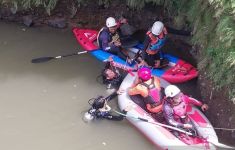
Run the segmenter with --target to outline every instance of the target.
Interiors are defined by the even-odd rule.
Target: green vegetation
[[[198,67],[200,71],[206,70],[206,75],[212,79],[216,88],[225,87],[229,89],[229,94],[230,98],[235,98],[235,0],[126,0],[126,2],[131,8],[140,9],[144,8],[145,4],[160,5],[164,7],[165,14],[171,17],[176,18],[176,23],[178,19],[180,23],[182,23],[180,18],[186,18],[184,23],[190,26],[193,32],[192,44],[196,44],[200,46],[202,50],[202,54],[200,59]],[[0,3],[15,8],[16,11],[20,8],[24,9],[28,9],[36,7],[43,7],[48,14],[55,8],[56,4],[59,0],[0,0]],[[109,0],[99,0],[97,4],[108,6],[113,1]],[[74,0],[75,3],[82,4],[87,2],[83,0]]]
[[[190,4],[188,10],[183,10],[187,14],[192,26],[194,27],[193,43],[200,45],[203,50],[203,54],[200,60],[198,68],[201,70],[207,70],[208,75],[216,85],[216,88],[220,88],[226,86],[229,90],[229,95],[231,99],[235,97],[235,1],[231,0],[211,0],[207,1],[199,0],[196,2],[200,4],[194,5],[195,1],[192,0],[188,2]]]
[[[6,6],[9,7],[14,8],[16,12],[19,9],[27,10],[28,9],[32,9],[36,7],[41,7],[45,8],[45,10],[50,16],[51,9],[52,11],[55,7],[58,1],[59,0],[0,0],[0,2],[1,4]]]

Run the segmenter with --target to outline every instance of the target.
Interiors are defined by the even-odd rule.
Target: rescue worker
[[[170,125],[180,128],[193,129],[193,127],[191,123],[190,125],[190,120],[187,115],[187,106],[191,104],[202,107],[201,108],[203,112],[204,111],[208,109],[208,105],[207,104],[203,104],[199,101],[193,98],[187,96],[183,94],[177,86],[174,85],[170,85],[165,88],[165,93],[166,97],[164,101],[163,109],[163,113],[166,120]]]
[[[146,37],[145,38],[143,51],[142,56],[143,62],[141,63],[146,63],[144,64],[155,68],[160,68],[164,67],[168,65],[168,61],[165,59],[163,59],[161,55],[163,55],[161,50],[162,48],[165,44],[167,32],[166,28],[165,28],[163,23],[159,21],[156,21],[153,25],[151,29],[146,33]]]
[[[112,88],[118,89],[123,79],[123,78],[119,71],[116,67],[112,66],[111,63],[113,61],[112,57],[108,57],[110,58],[106,61],[105,62],[105,66],[103,70],[102,71],[101,76],[102,74],[103,84],[105,84],[107,87],[107,89],[114,89]]]
[[[159,121],[163,121],[162,116],[162,108],[163,104],[162,103],[160,82],[159,78],[155,77],[154,78],[151,74],[151,70],[150,69],[146,67],[143,67],[139,69],[137,73],[138,74],[138,78],[134,81],[134,83],[130,89],[129,88],[128,94],[133,96],[134,95],[141,95],[142,99],[141,99],[145,104],[145,109],[147,109],[150,113],[154,113]],[[139,103],[141,102],[137,102],[135,103]]]
[[[91,103],[91,107],[85,115],[84,118],[85,116],[86,121],[90,121],[96,118],[97,119],[106,119],[110,120],[119,121],[123,120],[125,117],[124,115],[126,114],[129,109],[131,109],[131,107],[126,107],[122,112],[123,115],[113,115],[111,112],[111,108],[108,104],[108,101],[112,100],[114,98],[119,94],[123,93],[125,91],[121,90],[119,90],[114,92],[105,98],[103,96],[99,96],[96,98],[91,99],[88,101],[93,100],[93,103]]]
[[[106,27],[103,27],[99,32],[97,40],[98,40],[97,42],[99,46],[99,48],[103,49],[103,50],[119,56],[121,58],[125,60],[127,59],[128,55],[126,50],[122,48],[122,44],[120,40],[120,34],[119,28],[121,24],[126,22],[126,19],[122,19],[118,24],[114,17],[108,17],[106,20]]]

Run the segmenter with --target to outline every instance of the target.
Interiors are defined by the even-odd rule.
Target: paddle
[[[86,53],[88,53],[88,51],[83,51],[75,53],[64,55],[52,57],[44,57],[36,58],[31,60],[31,63],[40,63],[47,62],[54,59],[59,59],[71,56],[78,55]],[[125,48],[129,48],[135,46],[137,43],[137,41],[133,40],[131,42],[127,42],[122,46]],[[91,52],[97,50],[95,49],[93,50],[91,50]]]
[[[124,114],[115,110],[112,110],[115,112],[123,116],[128,117],[135,119],[136,119],[146,122],[160,126],[175,130],[176,131],[187,134],[188,135],[195,136],[197,135],[194,135],[190,132],[188,132],[184,130],[171,126],[156,122],[149,121],[148,119],[143,118],[136,116],[132,115]],[[220,143],[216,141],[213,141],[209,139],[204,139],[208,142],[218,147],[223,148],[230,149],[234,149],[235,147],[230,146]],[[201,138],[203,137],[198,137]]]
[[[71,56],[78,55],[86,53],[88,53],[88,51],[83,51],[75,53],[64,55],[52,57],[44,57],[36,58],[31,60],[31,63],[40,63],[47,62],[54,59],[59,59]]]
[[[123,116],[139,120],[153,124],[164,127],[175,130],[179,132],[184,133],[188,135],[195,136],[190,132],[188,132],[184,130],[171,126],[156,122],[149,121],[148,119],[142,118],[137,116],[131,115],[127,115],[122,113],[115,110],[112,110],[115,112]]]

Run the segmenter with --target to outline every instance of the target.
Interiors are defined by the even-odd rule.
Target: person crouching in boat
[[[116,18],[110,17],[109,16],[106,20],[106,27],[104,27],[99,31],[98,35],[97,42],[99,46],[99,48],[103,49],[103,50],[119,56],[121,58],[125,60],[126,60],[128,56],[127,51],[122,48],[122,45],[120,39],[120,35],[119,28],[121,24],[126,22],[126,19],[122,19],[118,24],[115,19]]]
[[[151,114],[152,112],[154,116],[158,121],[162,122],[163,120],[162,109],[163,105],[161,95],[161,89],[160,82],[159,78],[155,77],[154,78],[151,74],[151,70],[149,68],[145,67],[138,69],[138,77],[134,82],[134,83],[130,89],[129,89],[128,93],[130,96],[137,95],[141,95],[141,103],[142,102],[144,102],[145,106],[144,110],[145,109],[147,109]],[[140,102],[136,102],[137,104],[140,103]]]
[[[169,61],[165,59],[160,55],[163,55],[161,48],[162,50],[162,48],[165,44],[167,32],[166,28],[165,28],[163,23],[160,21],[156,21],[153,25],[151,29],[146,33],[146,37],[145,38],[143,51],[142,56],[143,61],[141,62],[144,64],[154,68],[162,68],[166,66],[167,66]]]
[[[168,85],[165,89],[165,93],[166,97],[164,101],[163,109],[163,113],[166,120],[170,125],[180,128],[193,129],[193,127],[191,123],[190,125],[190,120],[187,115],[187,106],[191,104],[192,105],[200,106],[202,110],[203,111],[204,111],[208,109],[208,105],[207,104],[203,104],[199,101],[193,98],[187,96],[183,94],[177,86],[173,85]]]
[[[106,61],[105,62],[105,66],[101,73],[103,81],[103,85],[104,83],[107,87],[107,89],[118,89],[123,79],[123,78],[119,71],[116,67],[112,66],[111,63],[113,61],[112,57],[108,57],[110,58]]]
[[[98,98],[93,98],[89,100],[89,105],[90,103],[91,107],[85,114],[84,117],[85,121],[89,122],[90,121],[96,119],[105,119],[109,120],[120,121],[124,119],[126,114],[130,108],[128,107],[125,108],[121,113],[125,115],[113,115],[111,112],[111,108],[108,104],[108,102],[114,98],[119,94],[121,94],[125,91],[121,90],[118,90],[106,97],[100,96],[96,97]],[[92,103],[90,102],[91,100],[92,102]]]

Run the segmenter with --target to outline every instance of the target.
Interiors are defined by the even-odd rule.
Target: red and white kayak
[[[189,106],[188,110],[188,114],[190,118],[197,130],[198,136],[194,137],[195,136],[189,136],[184,133],[177,137],[169,131],[175,129],[175,127],[171,126],[173,129],[166,128],[163,123],[158,126],[159,122],[155,119],[148,113],[138,105],[134,102],[132,100],[127,93],[128,88],[132,85],[136,77],[136,72],[135,76],[128,74],[123,81],[119,89],[124,89],[126,92],[118,96],[118,103],[121,110],[127,107],[127,106],[133,108],[127,112],[127,118],[126,119],[151,141],[157,148],[162,149],[179,149],[177,150],[186,149],[217,149],[212,143],[218,143],[218,138],[213,127],[207,118],[195,107]],[[163,88],[170,84],[161,78],[161,84]],[[148,122],[138,119],[138,117],[148,120]],[[128,117],[129,116],[136,116],[134,117]]]
[[[163,69],[152,69],[152,74],[156,76],[160,77],[172,83],[180,83],[185,82],[197,77],[198,76],[198,72],[196,68],[183,60],[176,57],[168,54],[164,54],[164,58],[168,59],[169,61],[169,66]],[[86,29],[75,28],[74,27],[73,32],[78,42],[84,49],[88,51],[99,60],[103,61],[108,59],[111,56],[113,56],[114,61],[117,63],[128,66],[129,67],[134,68],[135,64],[131,65],[127,64],[125,60],[123,60],[117,56],[110,53],[101,49],[98,49],[98,47],[96,43],[97,39],[98,31],[94,30]],[[142,43],[137,45],[129,49],[131,52],[137,51],[143,47]]]

